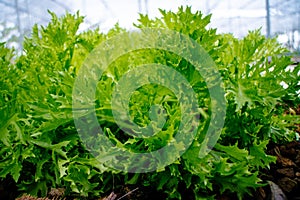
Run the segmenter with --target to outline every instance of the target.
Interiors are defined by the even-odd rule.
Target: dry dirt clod
[[[295,159],[295,163],[298,164],[300,164],[300,151],[298,151],[298,153]]]
[[[295,173],[293,168],[284,168],[282,169],[278,169],[275,171],[281,175],[291,178],[294,178],[295,177]]]
[[[278,184],[283,191],[288,193],[292,191],[297,185],[297,182],[287,177],[285,177],[283,178],[278,180]]]
[[[261,187],[257,189],[255,197],[257,200],[265,200],[267,197],[266,190],[265,192],[264,188]]]
[[[277,160],[278,164],[279,164],[283,167],[296,167],[296,164],[291,160],[280,155],[277,155]]]
[[[294,148],[298,148],[299,150],[300,146],[299,142],[295,141],[293,141],[289,143],[285,146],[289,149]]]
[[[49,197],[54,200],[59,200],[63,199],[64,193],[65,193],[65,189],[63,188],[51,188],[50,192],[48,194]]]

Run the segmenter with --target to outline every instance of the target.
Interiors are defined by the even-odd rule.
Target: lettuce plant
[[[0,120],[0,180],[13,179],[18,187],[19,191],[41,196],[45,195],[50,187],[64,187],[68,193],[92,197],[107,193],[123,184],[148,186],[165,193],[168,199],[182,199],[188,192],[194,199],[213,198],[218,194],[232,193],[240,199],[264,184],[259,178],[259,170],[267,167],[276,159],[264,152],[269,141],[281,142],[294,140],[297,136],[292,126],[300,119],[296,116],[284,115],[284,107],[299,102],[299,65],[290,70],[286,69],[291,63],[286,49],[280,46],[275,39],[268,39],[261,35],[259,31],[252,31],[244,38],[238,39],[229,34],[217,34],[217,30],[207,28],[211,15],[205,16],[200,12],[193,13],[190,7],[181,8],[176,12],[161,10],[161,18],[151,19],[143,14],[135,25],[138,29],[149,28],[163,28],[179,32],[188,36],[201,45],[215,62],[223,81],[226,101],[226,118],[220,139],[210,152],[203,158],[198,157],[204,138],[202,132],[209,124],[211,111],[208,105],[211,101],[208,89],[203,78],[188,61],[173,53],[157,49],[145,49],[128,53],[114,61],[99,80],[94,103],[98,122],[111,142],[120,149],[138,152],[150,152],[168,144],[172,140],[179,125],[181,112],[178,100],[172,91],[159,85],[149,84],[139,88],[132,94],[129,104],[129,113],[132,120],[140,126],[147,126],[150,120],[149,110],[153,104],[161,104],[166,112],[167,120],[162,132],[151,138],[137,138],[127,135],[118,127],[112,113],[111,98],[113,89],[125,73],[144,63],[158,63],[172,67],[182,74],[189,82],[196,93],[198,104],[205,109],[199,111],[201,116],[199,130],[190,148],[173,163],[154,172],[133,174],[114,169],[105,165],[106,159],[118,159],[113,155],[99,159],[91,154],[88,147],[83,144],[75,125],[72,110],[72,96],[74,83],[85,59],[98,45],[119,34],[129,32],[117,26],[105,34],[98,29],[79,33],[78,29],[84,18],[77,14],[67,14],[59,19],[53,12],[51,21],[47,27],[34,26],[30,37],[24,39],[24,52],[20,56],[1,43],[0,48],[1,77]],[[89,144],[101,149],[101,142],[95,137],[90,137]],[[282,86],[283,82],[288,86],[285,90]],[[171,151],[166,156],[174,156]]]

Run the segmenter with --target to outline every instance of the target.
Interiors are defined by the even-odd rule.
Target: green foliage
[[[226,96],[229,103],[227,115],[227,122],[223,137],[227,142],[234,143],[239,140],[239,144],[249,145],[258,140],[265,140],[270,138],[275,142],[294,139],[296,134],[282,127],[288,126],[289,122],[284,119],[283,112],[279,112],[278,106],[285,103],[289,98],[289,101],[296,101],[300,96],[295,92],[299,91],[299,65],[292,71],[287,70],[287,66],[291,64],[291,58],[283,55],[288,51],[282,47],[276,42],[276,38],[272,39],[268,39],[261,35],[258,30],[249,33],[246,37],[240,40],[227,36],[228,44],[225,51],[219,54],[220,58],[216,61],[220,67],[220,71],[223,73],[224,83],[226,84],[227,92]],[[274,116],[278,116],[284,125],[280,127],[278,123],[274,123]],[[281,86],[283,81],[289,86],[286,90]],[[273,133],[277,131],[281,133]]]
[[[35,195],[44,196],[50,187],[65,187],[69,193],[90,197],[109,192],[118,184],[135,184],[152,187],[167,194],[169,199],[181,199],[185,191],[190,191],[195,199],[211,198],[220,193],[235,193],[240,200],[246,193],[251,194],[253,189],[263,185],[259,177],[259,170],[268,166],[276,159],[264,153],[269,140],[276,142],[295,140],[296,134],[291,128],[300,118],[284,114],[284,106],[299,102],[299,65],[292,70],[286,70],[291,58],[285,55],[286,51],[273,39],[267,39],[257,31],[250,32],[245,38],[239,40],[230,35],[217,34],[215,29],[207,29],[211,16],[205,16],[200,12],[192,13],[190,7],[180,7],[177,13],[160,10],[163,17],[152,20],[142,14],[136,28],[166,28],[186,34],[200,44],[214,60],[222,76],[226,93],[227,111],[225,123],[221,137],[216,146],[203,158],[198,157],[203,137],[203,131],[210,121],[210,99],[208,90],[202,77],[189,62],[172,53],[154,49],[145,49],[129,53],[119,58],[111,64],[98,83],[95,103],[98,120],[107,137],[119,148],[137,152],[150,152],[164,146],[172,140],[179,126],[181,112],[177,97],[167,88],[152,84],[141,87],[132,94],[129,105],[130,115],[135,124],[146,127],[153,118],[167,119],[162,131],[154,137],[146,138],[135,138],[125,134],[118,127],[113,118],[111,105],[111,97],[113,89],[123,74],[139,65],[146,63],[158,63],[172,67],[182,74],[189,82],[197,94],[198,102],[201,108],[199,132],[190,148],[174,163],[155,172],[144,174],[128,174],[109,168],[104,164],[107,157],[97,159],[90,154],[80,140],[73,120],[72,109],[72,93],[74,81],[85,58],[97,45],[111,37],[127,31],[117,26],[105,35],[98,30],[77,33],[83,18],[77,14],[67,14],[61,18],[50,12],[53,21],[46,27],[34,26],[30,37],[24,40],[24,53],[16,57],[15,52],[0,44],[0,119],[0,178],[12,177],[20,190]],[[158,103],[166,110],[165,117],[149,113],[149,109]],[[102,147],[96,137],[90,139],[94,147]],[[281,86],[282,81],[288,85],[287,90]],[[167,156],[177,156],[172,152],[168,152]]]

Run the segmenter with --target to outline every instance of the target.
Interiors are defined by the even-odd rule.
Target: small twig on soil
[[[124,195],[117,199],[118,200],[120,200],[134,192],[139,189],[138,187],[136,188],[131,191],[130,191]]]
[[[117,196],[114,192],[111,192],[109,196],[101,200],[115,200]]]

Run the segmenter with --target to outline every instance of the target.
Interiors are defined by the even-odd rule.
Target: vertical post
[[[25,35],[29,33],[27,32],[30,32],[30,29],[32,25],[32,18],[30,13],[31,13],[29,9],[29,2],[28,2],[29,0],[24,1],[26,2],[26,6],[27,20],[28,18],[26,27],[26,29],[24,25],[24,31],[23,31]]]
[[[145,11],[146,13],[144,14],[148,14],[148,0],[145,0]]]
[[[142,13],[142,9],[141,0],[138,0],[138,12],[141,13]]]
[[[270,25],[271,27],[270,20],[270,7],[269,0],[266,0],[266,36],[269,38],[271,34],[270,31]]]
[[[146,0],[138,0],[138,5],[139,13],[144,14],[148,14],[148,1]]]
[[[209,2],[211,1],[207,0],[205,1],[206,3],[206,13],[207,15],[210,14],[210,6]]]
[[[22,41],[21,36],[22,38],[21,34],[22,35],[21,25],[20,18],[19,7],[18,0],[15,0],[16,17],[17,25],[17,29],[19,33],[18,40],[19,45],[21,48],[22,44]]]
[[[229,32],[234,33],[234,29],[232,25],[232,22],[233,18],[232,17],[228,17],[228,21],[227,19],[228,23],[228,27],[227,32]],[[228,10],[230,13],[232,8],[231,4],[231,0],[228,0]]]

